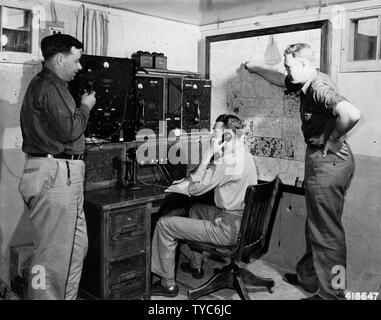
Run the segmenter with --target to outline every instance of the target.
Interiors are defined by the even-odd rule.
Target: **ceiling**
[[[95,4],[129,11],[162,18],[170,20],[182,22],[198,26],[238,19],[274,13],[285,12],[292,10],[308,8],[355,1],[356,0],[288,0],[290,1],[282,0],[81,0],[81,2]]]

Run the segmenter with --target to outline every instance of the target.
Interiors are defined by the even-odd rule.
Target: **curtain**
[[[83,38],[84,46],[84,53],[94,55],[107,56],[108,38],[108,23],[109,21],[108,17],[108,13],[101,11],[90,9],[86,9],[84,17],[84,40]]]

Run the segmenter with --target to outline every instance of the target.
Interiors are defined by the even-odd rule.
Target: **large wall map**
[[[250,150],[256,161],[258,167],[259,177],[264,180],[269,180],[278,173],[284,184],[295,185],[299,185],[304,179],[304,162],[305,144],[301,130],[301,122],[299,114],[299,97],[295,95],[285,94],[285,89],[271,84],[261,77],[250,73],[241,68],[235,78],[227,80],[227,103],[228,113],[236,114],[248,124],[245,134]]]

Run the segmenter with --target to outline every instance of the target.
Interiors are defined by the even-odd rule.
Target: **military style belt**
[[[60,159],[77,160],[83,160],[84,156],[83,154],[72,154],[62,153],[55,155],[54,155],[47,153],[29,153],[28,156],[31,157],[43,157]]]

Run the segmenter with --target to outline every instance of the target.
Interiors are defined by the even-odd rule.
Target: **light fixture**
[[[279,50],[279,49],[275,40],[274,35],[270,35],[269,38],[268,46],[267,47],[264,56],[265,63],[270,66],[272,66],[280,63],[282,60]]]

